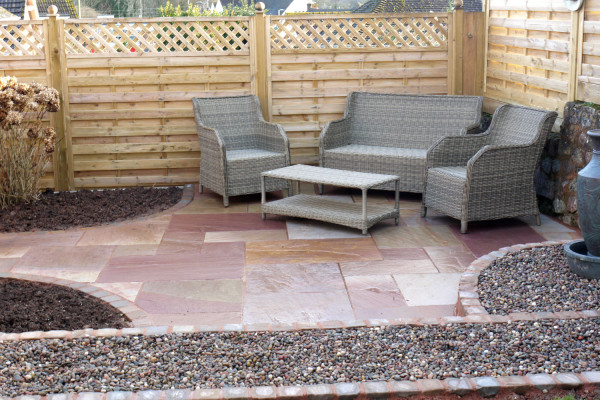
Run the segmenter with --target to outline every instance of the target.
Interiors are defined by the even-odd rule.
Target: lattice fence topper
[[[236,21],[232,20],[218,21],[163,21],[157,20],[134,21],[88,22],[82,20],[65,23],[65,35],[66,53],[71,54],[96,54],[137,52],[142,53],[205,52],[236,52],[249,50],[249,43],[248,20]]]
[[[276,50],[307,49],[404,48],[422,49],[427,47],[446,48],[448,32],[448,16],[433,16],[397,17],[315,18],[273,17],[270,28],[272,48]]]
[[[45,41],[43,35],[43,26],[41,21],[36,23],[27,22],[21,24],[13,22],[9,25],[4,23],[0,24],[0,46],[2,55],[7,56],[44,56],[44,45]]]

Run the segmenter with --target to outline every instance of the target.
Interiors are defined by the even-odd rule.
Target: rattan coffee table
[[[297,164],[292,166],[286,167],[264,172],[261,174],[262,196],[261,200],[262,208],[262,216],[264,220],[267,213],[288,216],[305,218],[323,221],[359,229],[365,234],[370,227],[382,220],[394,218],[397,226],[399,222],[399,176],[348,171]],[[362,189],[362,204],[346,203],[323,196],[299,194],[299,182],[303,182],[332,185],[342,187]],[[265,178],[276,178],[294,181],[296,186],[295,195],[267,203],[265,189]],[[395,182],[395,207],[376,204],[367,204],[367,191],[372,188],[390,182]]]

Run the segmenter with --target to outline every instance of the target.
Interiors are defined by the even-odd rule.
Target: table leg
[[[262,207],[266,202],[265,182],[265,176],[263,175],[261,175],[261,210],[264,208]],[[264,220],[266,219],[266,215],[263,211],[262,213],[262,219]]]
[[[364,227],[362,231],[363,235],[367,235],[367,189],[362,189],[362,211],[363,227]]]
[[[296,181],[295,182],[295,188],[296,186],[295,191],[296,193],[294,194],[300,194],[300,181],[298,180]]]
[[[396,180],[395,183],[395,208],[397,212],[397,215],[395,219],[395,225],[399,225],[399,180]]]

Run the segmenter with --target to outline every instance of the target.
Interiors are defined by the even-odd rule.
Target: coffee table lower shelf
[[[367,229],[380,221],[393,218],[398,224],[399,216],[399,211],[393,207],[373,204],[366,206],[366,219],[363,215],[363,205],[354,203],[346,203],[319,196],[298,194],[293,196],[262,204],[262,215],[264,220],[267,213],[295,217],[308,218],[350,227],[362,230],[363,235],[367,233]]]

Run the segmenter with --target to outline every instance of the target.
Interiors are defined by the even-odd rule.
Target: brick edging
[[[510,253],[526,249],[556,245],[563,245],[571,242],[573,240],[565,240],[563,241],[549,241],[537,243],[520,244],[499,249],[481,257],[471,263],[461,277],[459,283],[459,287],[458,298],[456,306],[456,313],[470,322],[485,323],[496,323],[539,320],[546,319],[570,319],[593,318],[600,317],[600,310],[567,311],[555,312],[524,312],[510,313],[507,315],[493,315],[488,313],[481,303],[477,291],[478,278],[481,272],[497,259],[505,256]]]
[[[429,396],[436,398],[443,396],[472,396],[492,397],[502,393],[514,393],[523,394],[530,391],[547,392],[558,390],[578,390],[587,389],[591,391],[600,387],[600,371],[588,371],[580,373],[536,374],[521,376],[450,378],[445,380],[427,379],[412,381],[378,381],[351,383],[322,384],[298,386],[284,386],[228,387],[221,389],[195,389],[147,390],[136,392],[119,391],[107,392],[89,392],[50,394],[46,396],[32,395],[16,396],[12,400],[145,400],[149,399],[172,400],[252,400],[256,399],[279,400],[347,400],[386,399],[416,397],[421,398]]]

